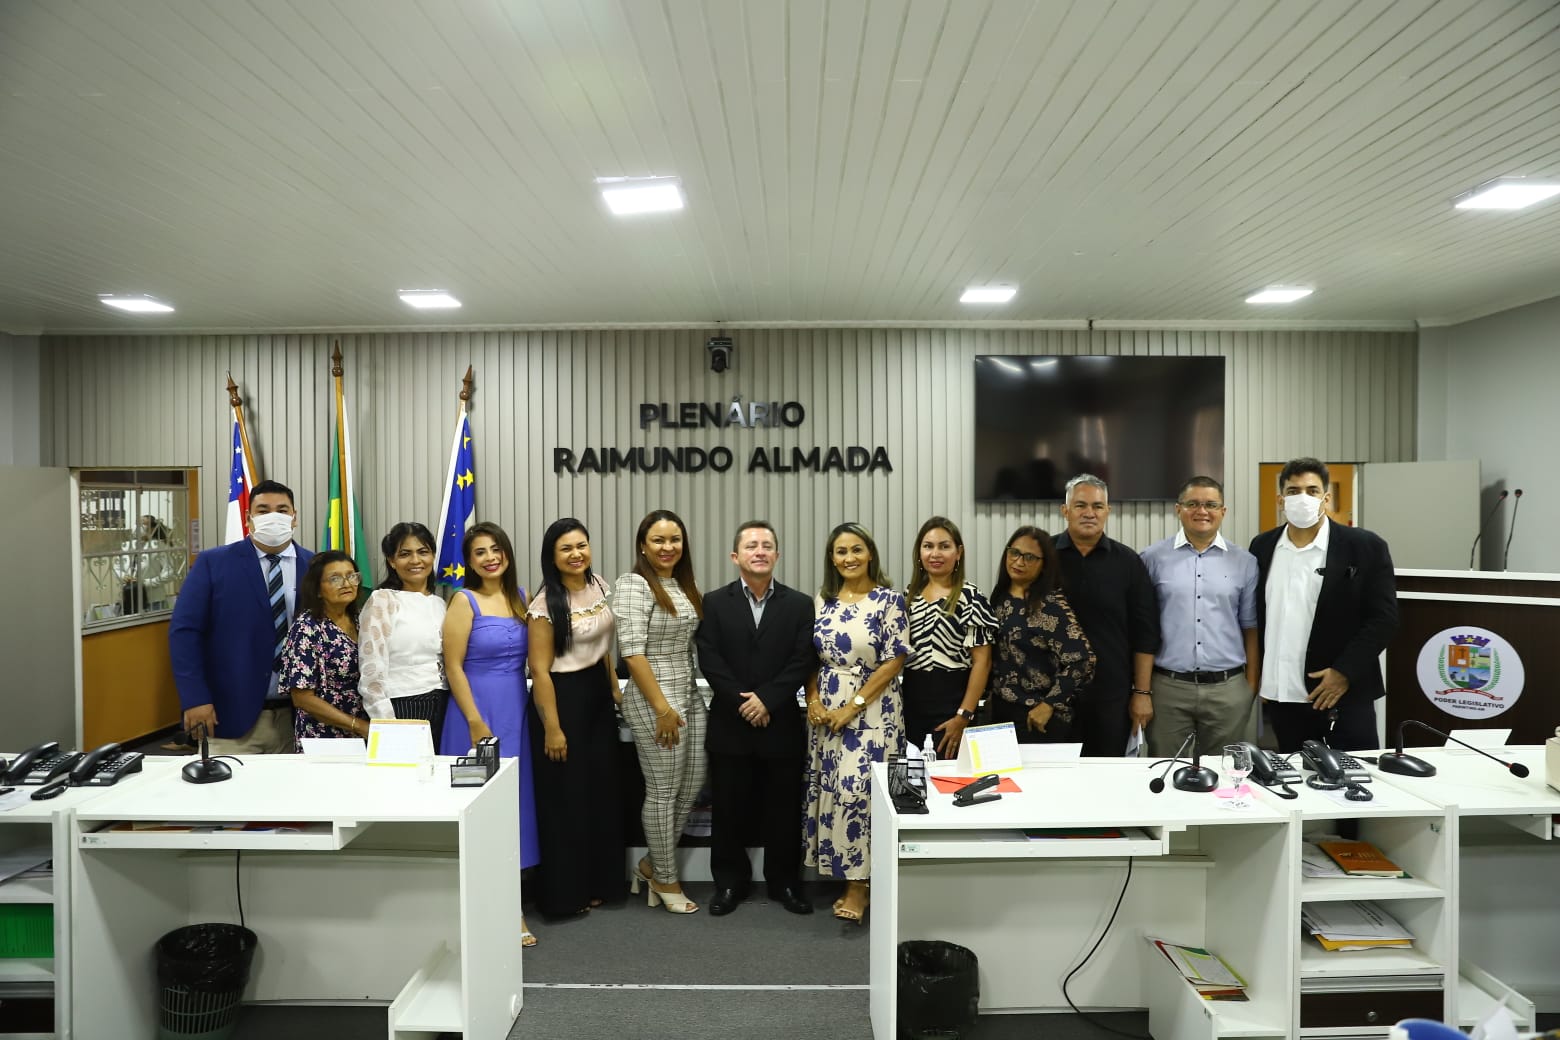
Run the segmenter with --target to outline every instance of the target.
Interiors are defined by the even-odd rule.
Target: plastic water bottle
[[[929,733],[925,736],[922,748],[922,754],[924,759],[928,764],[936,761],[937,757],[933,735]]]

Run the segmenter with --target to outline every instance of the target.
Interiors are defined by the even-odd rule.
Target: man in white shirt
[[[1349,751],[1378,746],[1374,701],[1385,694],[1379,658],[1398,627],[1394,569],[1386,542],[1372,532],[1333,523],[1325,514],[1331,498],[1327,465],[1311,457],[1288,461],[1279,477],[1280,506],[1286,523],[1255,538],[1249,547],[1259,566],[1258,621],[1262,644],[1261,696],[1281,752],[1294,752],[1307,739],[1324,739],[1332,747]]]

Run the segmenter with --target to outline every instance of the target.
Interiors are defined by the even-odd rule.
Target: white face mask
[[[278,512],[269,512],[251,518],[251,529],[256,540],[265,545],[276,547],[285,546],[290,540],[294,522],[294,516]]]
[[[1307,529],[1317,524],[1320,520],[1322,508],[1322,499],[1304,494],[1287,495],[1283,500],[1283,508],[1286,520],[1296,528]]]

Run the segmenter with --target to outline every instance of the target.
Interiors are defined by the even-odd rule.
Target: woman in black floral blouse
[[[278,689],[289,691],[294,707],[296,749],[302,751],[302,738],[367,736],[368,718],[357,690],[359,678],[358,595],[361,578],[353,559],[344,552],[333,550],[315,554],[298,585],[298,608],[284,645]]]
[[[1093,679],[1095,655],[1060,587],[1060,568],[1051,536],[1036,527],[1018,527],[1008,540],[990,602],[998,626],[992,670],[987,689],[987,703],[992,722],[1013,722],[1020,742],[1065,742],[1071,740],[1076,694]]]

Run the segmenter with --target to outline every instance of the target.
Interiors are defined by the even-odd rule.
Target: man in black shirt
[[[1075,714],[1085,756],[1116,757],[1124,755],[1132,731],[1147,724],[1153,714],[1151,690],[1152,667],[1160,640],[1157,599],[1147,569],[1136,552],[1103,533],[1109,510],[1106,482],[1090,474],[1080,474],[1068,482],[1061,510],[1068,528],[1054,540],[1061,564],[1063,590],[1096,654],[1095,680],[1078,695]]]

